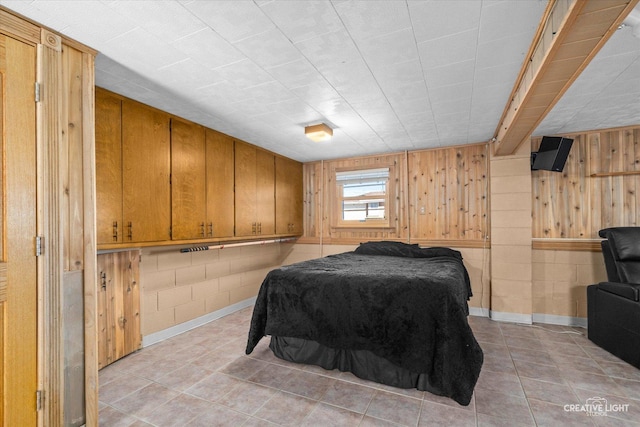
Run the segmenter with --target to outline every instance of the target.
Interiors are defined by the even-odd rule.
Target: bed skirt
[[[395,387],[406,389],[415,389],[432,393],[438,395],[445,395],[430,383],[427,374],[416,373],[397,366],[385,359],[367,350],[350,350],[334,349],[323,345],[315,341],[289,337],[272,336],[269,346],[275,356],[281,359],[297,363],[316,365],[328,370],[338,369],[343,372],[350,372],[359,378]]]

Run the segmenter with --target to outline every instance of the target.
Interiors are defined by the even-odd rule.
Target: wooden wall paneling
[[[626,205],[625,201],[624,180],[624,176],[616,176],[611,178],[610,182],[612,219],[612,224],[624,224],[626,219],[625,211]],[[627,170],[625,167],[625,148],[622,142],[621,132],[603,132],[603,136],[606,140],[608,144],[608,150],[610,157],[609,167],[611,172],[622,170]]]
[[[112,263],[112,259],[109,258],[109,254],[104,254],[97,257],[97,269],[98,273],[97,292],[97,340],[99,344],[97,353],[98,367],[100,369],[107,365],[110,356],[107,347],[104,343],[108,343],[110,330],[108,329],[107,308],[111,298],[108,294],[106,280],[107,269],[108,267],[107,263]]]
[[[638,203],[637,184],[637,175],[627,175],[622,177],[624,200],[624,223],[633,226],[638,225],[638,215],[640,211],[637,210]],[[624,149],[624,171],[638,171],[640,168],[640,157],[638,151],[639,143],[638,139],[633,137],[640,131],[627,130],[627,131],[620,132],[621,144]]]
[[[95,146],[96,204],[97,244],[119,243],[123,242],[126,230],[123,219],[123,188],[122,141],[122,100],[97,87],[95,94],[95,114],[100,119],[95,121]]]
[[[170,115],[130,100],[123,100],[122,109],[123,125],[123,214],[126,242],[166,241],[170,239],[171,215],[170,160]]]
[[[82,76],[83,140],[83,156],[82,161],[83,179],[84,257],[83,261],[84,301],[84,331],[85,383],[84,387],[85,425],[91,427],[98,426],[99,422],[98,409],[98,392],[97,319],[97,262],[96,251],[97,247],[96,230],[96,182],[95,167],[96,163],[95,152],[95,81],[94,77],[95,53],[86,51],[82,56]]]
[[[124,274],[122,291],[123,307],[123,315],[122,326],[124,337],[124,342],[123,355],[129,354],[141,348],[142,339],[141,334],[140,305],[139,267],[140,253],[139,249],[121,253]]]
[[[82,270],[84,266],[85,227],[84,222],[84,170],[83,166],[84,152],[84,141],[86,134],[84,127],[84,116],[87,112],[83,109],[84,103],[84,53],[66,45],[62,52],[62,60],[63,84],[65,85],[63,101],[63,112],[67,120],[63,122],[63,139],[66,150],[66,159],[67,169],[62,181],[63,189],[64,207],[63,211],[65,231],[64,241],[65,251],[65,271]]]
[[[171,122],[171,214],[172,240],[206,238],[205,224],[206,210],[206,168],[205,127],[173,118]]]
[[[487,146],[483,144],[460,147],[418,151],[409,154],[409,177],[411,232],[412,240],[482,240],[487,233],[486,229],[488,221],[488,202],[487,198],[488,184],[488,167]]]
[[[561,179],[565,180],[566,192],[566,202],[564,206],[566,210],[564,215],[566,219],[565,234],[568,236],[574,236],[583,237],[590,235],[590,220],[589,213],[590,195],[587,189],[588,170],[586,161],[588,157],[584,135],[576,135],[564,170],[561,174],[556,173]]]
[[[636,173],[640,173],[640,127],[635,129],[626,131],[626,138],[632,139],[633,150],[634,154],[632,170]],[[635,179],[633,181],[633,187],[628,191],[633,191],[635,198],[635,216],[634,214],[632,225],[636,226],[640,226],[640,179],[638,175],[635,175]]]
[[[421,220],[421,216],[426,215],[426,204],[427,188],[425,172],[421,166],[422,152],[411,152],[408,157],[410,178],[409,181],[409,203],[410,237],[413,239],[421,237],[424,233],[423,228],[427,221]],[[420,211],[424,207],[424,212]]]
[[[600,225],[604,223],[605,219],[603,213],[608,211],[604,208],[603,191],[603,187],[604,179],[589,179],[589,191],[591,195],[591,209],[592,213],[591,218],[591,234],[589,237],[594,238],[598,236],[597,231]],[[600,157],[602,154],[600,150],[600,137],[599,133],[591,133],[586,136],[589,149],[589,166],[591,173],[600,172],[601,165],[600,162]]]
[[[232,237],[234,233],[234,214],[235,210],[234,201],[234,140],[228,136],[212,130],[206,129],[206,197],[207,205],[206,224],[208,237]]]
[[[64,425],[64,355],[62,299],[64,256],[62,189],[62,167],[69,167],[66,162],[61,162],[61,157],[65,152],[60,150],[63,137],[62,132],[61,114],[63,110],[63,96],[61,46],[44,44],[38,46],[38,80],[42,86],[48,88],[43,94],[37,106],[39,127],[38,138],[39,149],[42,153],[42,166],[37,169],[42,172],[42,190],[43,222],[41,232],[46,241],[43,271],[46,285],[42,286],[42,296],[44,303],[42,322],[44,326],[44,348],[46,352],[42,353],[44,370],[47,374],[44,380],[44,392],[47,397],[44,407],[44,419],[53,425]],[[45,40],[51,42],[51,33]]]
[[[637,191],[640,180],[638,145],[639,126],[584,132],[576,134],[564,135],[574,139],[572,147],[563,172],[536,171],[532,172],[532,192],[533,238],[546,238],[597,239],[599,230],[607,227],[637,225],[640,202],[638,200]],[[532,138],[532,150],[536,151],[541,138]]]
[[[99,367],[101,368],[117,360],[117,351],[119,344],[118,342],[117,319],[122,311],[121,306],[121,298],[117,298],[118,290],[116,288],[117,284],[122,282],[118,276],[120,263],[116,253],[98,255],[97,259],[97,263],[99,275],[99,323],[100,327],[99,334]]]
[[[319,220],[321,200],[320,194],[322,186],[319,181],[321,162],[312,162],[303,164],[303,189],[304,193],[303,210],[303,227],[304,225],[303,236],[306,238],[315,238],[320,236],[319,231]]]
[[[139,263],[140,254],[139,250],[126,251],[101,254],[97,257],[99,276],[99,310],[98,319],[99,325],[98,366],[102,368],[139,349],[141,345],[140,322],[140,312]]]
[[[489,229],[488,225],[490,220],[489,191],[489,150],[489,144],[480,145],[473,157],[473,185],[470,186],[470,197],[472,201],[470,209],[470,213],[473,219],[471,222],[475,226],[475,231],[471,237],[475,240],[484,240],[488,238],[489,234]]]

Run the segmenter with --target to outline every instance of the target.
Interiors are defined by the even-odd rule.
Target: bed
[[[398,242],[366,242],[353,251],[302,262],[272,270],[261,285],[253,311],[246,350],[249,355],[264,336],[271,335],[270,348],[277,357],[294,362],[317,365],[324,368],[351,372],[358,377],[401,388],[415,388],[451,398],[462,405],[469,405],[482,365],[483,354],[467,322],[468,310],[467,300],[472,296],[468,274],[459,252],[448,248],[426,248]]]

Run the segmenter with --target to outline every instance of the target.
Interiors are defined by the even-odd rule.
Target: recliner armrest
[[[640,284],[621,283],[611,282],[602,282],[598,284],[598,288],[604,291],[609,292],[633,301],[640,301]]]

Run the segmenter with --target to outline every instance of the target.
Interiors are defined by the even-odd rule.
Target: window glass
[[[389,168],[377,168],[371,169],[350,171],[336,172],[336,180],[338,187],[341,206],[341,217],[342,221],[353,221],[364,222],[374,220],[380,221],[386,219],[388,215],[387,209],[389,172]]]

